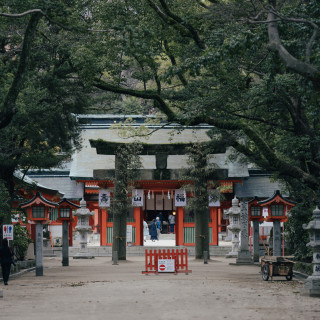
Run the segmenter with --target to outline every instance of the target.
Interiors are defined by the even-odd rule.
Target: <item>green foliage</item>
[[[8,191],[3,180],[0,179],[0,227],[1,227],[0,234],[2,237],[2,225],[6,223],[10,223],[11,221],[10,217],[11,211],[10,200],[10,196]]]
[[[312,262],[312,252],[311,248],[306,246],[306,245],[310,240],[308,231],[303,229],[301,225],[306,224],[310,221],[312,215],[312,211],[309,204],[302,202],[296,205],[290,212],[290,215],[288,221],[285,225],[286,234],[286,241],[288,253],[294,255],[297,261],[308,262]]]
[[[188,156],[187,162],[188,166],[185,170],[184,179],[187,180],[193,181],[194,184],[183,186],[188,190],[194,193],[194,197],[188,198],[188,208],[195,212],[199,211],[202,212],[208,210],[208,205],[209,197],[213,200],[218,200],[220,196],[218,190],[214,189],[215,185],[214,181],[212,179],[214,172],[214,165],[210,163],[210,157],[208,147],[198,143],[188,148],[187,152]]]
[[[294,265],[294,270],[295,270],[304,274],[308,275],[312,275],[313,271],[313,264],[311,263],[300,262],[296,262]]]
[[[23,6],[11,1],[6,1],[0,9],[1,12],[18,13],[34,9],[42,9],[52,20],[42,16],[35,26],[30,27],[29,22],[34,18],[34,14],[26,15],[18,19],[14,18],[0,17],[0,27],[2,31],[0,36],[0,125],[0,177],[6,181],[11,197],[13,193],[13,173],[15,169],[46,168],[58,166],[64,160],[69,158],[71,153],[80,146],[80,139],[77,120],[75,114],[82,113],[88,104],[90,91],[76,75],[76,70],[70,60],[70,54],[72,47],[65,37],[65,30],[56,27],[58,23],[67,24],[73,21],[71,8],[75,7],[75,2],[71,1],[67,4],[60,1],[24,1]],[[7,124],[1,123],[2,118],[11,119]],[[27,37],[29,27],[32,31],[33,37]],[[27,57],[22,67],[23,57]],[[76,23],[72,27],[77,28]],[[12,95],[11,91],[17,93]]]
[[[32,241],[30,237],[30,235],[28,231],[25,227],[18,224],[17,224],[15,225],[14,226],[14,235],[13,246],[15,255],[17,259],[17,260],[22,261],[25,259],[25,256],[29,245]]]
[[[139,155],[141,151],[141,145],[137,143],[128,143],[123,145],[118,146],[116,153],[116,170],[114,179],[115,183],[114,190],[114,196],[113,205],[111,209],[111,213],[118,214],[126,214],[130,206],[128,195],[134,187],[134,182],[140,177],[141,161]]]

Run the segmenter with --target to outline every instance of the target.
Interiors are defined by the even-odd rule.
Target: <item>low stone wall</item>
[[[25,270],[26,271],[35,267],[35,260],[26,260],[24,261],[16,261],[16,265],[11,264],[11,269],[10,276],[12,276],[16,274],[18,274]],[[1,278],[0,279],[2,279],[2,274],[1,265],[0,268],[0,274]]]

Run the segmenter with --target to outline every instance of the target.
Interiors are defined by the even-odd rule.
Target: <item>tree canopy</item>
[[[212,137],[212,144],[226,144],[233,147],[258,166],[275,173],[293,188],[298,190],[301,183],[314,192],[319,194],[320,177],[319,108],[319,42],[317,38],[320,6],[316,1],[190,1],[159,0],[137,1],[103,2],[91,8],[88,21],[92,29],[99,27],[100,31],[89,35],[85,49],[80,41],[75,64],[84,66],[81,52],[89,52],[96,70],[82,68],[82,73],[93,86],[103,91],[131,96],[148,101],[167,116],[168,121],[191,125],[201,123],[212,124],[215,128],[212,133],[219,133],[219,141]]]
[[[59,20],[66,16],[67,12],[61,12],[62,4],[44,1],[40,7],[41,1],[26,1],[22,4],[11,1],[4,1],[0,8],[0,75],[0,178],[4,180],[12,197],[14,192],[13,173],[16,169],[41,168],[50,168],[59,165],[61,161],[69,157],[72,150],[79,147],[79,132],[75,114],[83,112],[89,101],[87,94],[90,91],[79,77],[75,76],[75,70],[69,59],[71,48],[68,47],[68,41],[64,41],[64,30],[57,27],[58,22],[51,23],[51,19]]]
[[[15,73],[7,72],[6,82],[7,94],[2,96],[2,101],[12,100],[9,83],[14,84],[14,77],[8,82],[10,74],[17,76],[21,64],[36,55],[41,55],[33,61],[46,61],[49,74],[62,77],[63,81],[78,88],[92,88],[91,97],[95,99],[90,105],[99,111],[114,107],[118,112],[134,110],[134,105],[139,105],[137,113],[160,111],[167,116],[168,121],[191,125],[207,122],[215,127],[212,131],[212,146],[224,144],[233,146],[237,151],[247,156],[248,160],[260,167],[273,172],[286,181],[292,190],[299,191],[302,185],[316,197],[320,190],[319,95],[319,62],[320,56],[318,36],[320,6],[317,0],[294,1],[274,0],[197,0],[141,0],[105,1],[26,1],[23,7],[6,4],[2,6],[0,16],[2,24],[10,28],[21,26],[20,18],[30,28],[24,28],[24,43],[30,37],[37,50],[29,51],[24,59],[23,50],[18,53],[20,59],[11,59],[11,63],[16,63]],[[7,117],[16,110],[20,96],[16,97],[14,106],[4,103],[0,111]],[[71,90],[62,94],[67,100],[81,105],[82,99],[70,98],[76,91]],[[44,50],[44,43],[52,45],[50,50]],[[48,57],[48,52],[55,52],[54,59]],[[40,80],[43,75],[36,72],[35,77]],[[65,79],[68,74],[72,75],[72,81]],[[54,72],[57,63],[61,72]],[[9,36],[10,41],[16,38]]]

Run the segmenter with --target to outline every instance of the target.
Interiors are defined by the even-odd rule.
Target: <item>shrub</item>
[[[14,235],[13,246],[15,255],[17,259],[17,260],[22,261],[26,258],[25,257],[29,244],[33,241],[32,240],[28,231],[26,227],[19,225],[21,224],[16,224],[14,227]]]

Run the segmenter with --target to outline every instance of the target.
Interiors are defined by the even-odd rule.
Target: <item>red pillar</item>
[[[218,208],[218,232],[222,232],[222,226],[221,228],[222,219],[221,212],[221,208]]]
[[[218,208],[214,207],[212,207],[210,208],[210,212],[212,223],[212,245],[216,245],[217,246],[219,245],[218,228]]]
[[[136,233],[135,245],[142,245],[143,236],[142,219],[141,208],[139,207],[134,207],[134,213],[135,223]]]
[[[178,246],[182,246],[184,241],[184,234],[183,230],[184,226],[183,219],[184,221],[184,208],[182,207],[177,207],[176,220],[175,226],[176,228],[175,233],[176,231],[176,245]]]
[[[100,212],[100,246],[106,246],[107,244],[107,210],[105,209],[101,209]]]

